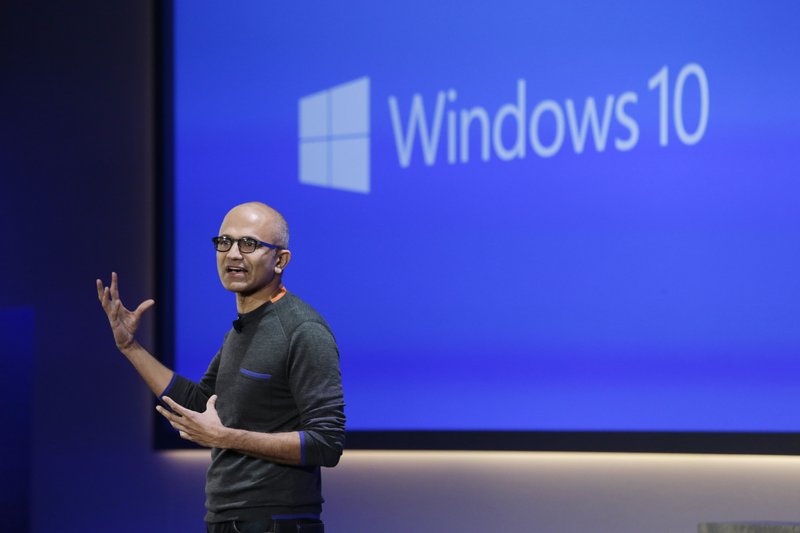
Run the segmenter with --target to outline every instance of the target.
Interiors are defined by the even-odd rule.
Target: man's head
[[[240,299],[253,297],[262,302],[270,298],[280,287],[282,274],[291,259],[291,254],[287,248],[289,235],[287,223],[280,213],[265,204],[258,202],[249,202],[237,206],[230,210],[222,221],[218,236],[228,237],[233,242],[231,248],[223,252],[217,251],[218,274],[223,285],[227,290],[237,293]],[[241,238],[248,238],[258,241],[254,250],[248,253],[243,253],[239,246]],[[261,243],[275,245],[274,249]]]

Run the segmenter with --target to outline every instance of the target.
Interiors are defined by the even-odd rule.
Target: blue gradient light
[[[800,4],[793,2],[492,2],[221,3],[177,1],[175,5],[175,57],[176,369],[189,377],[199,379],[236,315],[233,298],[218,283],[210,241],[227,209],[241,201],[262,200],[282,211],[291,225],[293,259],[285,277],[287,287],[317,308],[330,322],[340,346],[349,429],[800,431],[800,419],[784,406],[793,398],[800,369],[800,209],[800,101],[795,92],[800,83]],[[370,78],[370,191],[366,195],[305,185],[298,180],[298,99],[365,76]],[[503,162],[494,146],[483,162],[479,125],[468,127],[468,162],[461,159],[463,113],[480,108],[493,121],[505,106],[520,107],[519,80],[524,80],[524,155]],[[390,103],[394,98],[405,129],[415,95],[421,99],[429,128],[442,98],[441,130],[434,164],[427,164],[418,135],[407,166],[402,165]],[[590,97],[601,122],[607,101],[611,103],[605,148],[599,151],[589,123],[582,152],[576,148],[575,133]],[[555,105],[564,113],[564,144],[548,158],[537,154],[530,140],[531,113],[545,101],[537,133],[546,145],[558,137]],[[520,134],[511,112],[498,128],[499,144],[510,150]],[[625,94],[636,96],[623,110],[638,128],[634,147],[618,148],[634,133],[614,106]],[[708,121],[698,141],[684,142],[698,127],[705,109]],[[665,100],[656,75],[666,66]],[[703,80],[707,83],[707,107],[702,106]],[[666,122],[666,146],[659,131]],[[569,106],[578,120],[570,126]]]

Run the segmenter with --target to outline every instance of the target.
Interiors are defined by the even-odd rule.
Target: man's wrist
[[[219,431],[214,447],[222,449],[235,449],[234,443],[235,445],[237,433],[244,431],[226,427],[223,425]]]
[[[135,337],[131,337],[130,341],[124,344],[116,344],[119,351],[126,355],[140,347],[138,342]]]

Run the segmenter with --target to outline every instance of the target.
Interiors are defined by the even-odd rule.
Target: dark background
[[[167,485],[162,482],[182,471],[182,465],[152,453],[152,414],[147,408],[149,394],[125,359],[116,351],[95,293],[94,280],[119,271],[124,301],[134,304],[154,294],[155,231],[154,62],[155,2],[137,0],[56,2],[3,1],[0,5],[0,103],[0,173],[3,185],[0,213],[5,240],[1,273],[0,310],[23,309],[33,317],[34,360],[25,366],[15,345],[3,344],[6,392],[13,390],[15,402],[2,410],[4,461],[16,466],[13,477],[3,484],[3,532],[39,531],[166,531],[179,516],[193,516],[201,528],[203,481],[196,469]],[[145,346],[153,347],[154,315],[143,326],[142,339]],[[177,489],[187,494],[193,508],[184,510],[172,495]],[[166,527],[150,525],[154,517]],[[153,479],[153,468],[165,478]],[[32,381],[25,376],[26,368],[32,373]]]

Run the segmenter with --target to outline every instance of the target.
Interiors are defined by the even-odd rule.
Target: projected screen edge
[[[515,431],[493,430],[398,430],[376,431],[360,429],[348,432],[348,448],[395,449],[465,449],[594,451],[790,454],[798,454],[797,433],[782,432],[694,431],[559,431],[523,430]],[[172,169],[174,158],[173,116],[174,104],[172,61],[164,60],[164,70],[159,80],[158,94],[164,104],[160,106],[159,126],[162,136],[157,149],[163,154],[160,179],[158,237],[163,244],[158,267],[158,299],[161,312],[159,354],[174,354],[174,315],[175,263],[171,244],[177,240],[172,222],[174,215],[174,176]],[[167,1],[163,9],[170,12],[163,19],[160,49],[163,57],[172,57],[172,3]],[[159,448],[183,447],[185,443],[167,427],[157,425],[156,444]],[[162,355],[166,363],[175,363]],[[168,229],[168,238],[164,239],[164,231]]]

